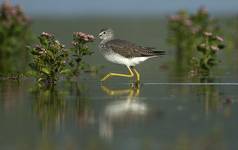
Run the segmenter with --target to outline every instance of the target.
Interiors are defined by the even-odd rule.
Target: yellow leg
[[[113,90],[108,88],[108,87],[101,85],[101,89],[108,95],[110,96],[121,95],[130,93],[132,90],[130,89],[119,89]]]
[[[127,67],[129,71],[130,74],[125,74],[113,73],[109,73],[102,78],[101,81],[104,81],[108,79],[109,77],[114,76],[126,77],[130,78],[134,76],[134,74],[131,69],[130,67]]]
[[[136,81],[139,82],[140,80],[140,75],[138,71],[134,68],[133,69],[136,75]]]
[[[138,86],[130,86],[129,88],[125,89],[111,89],[106,86],[102,85],[101,86],[102,91],[104,91],[107,95],[112,96],[127,95],[127,93],[129,97],[137,97],[140,93],[140,87]]]
[[[135,89],[135,94],[133,95],[137,97],[140,93],[140,89],[138,87]]]

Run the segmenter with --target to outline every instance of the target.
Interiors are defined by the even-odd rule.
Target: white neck
[[[112,36],[110,37],[108,37],[104,39],[102,39],[101,43],[105,43],[109,41],[114,39],[114,37]]]

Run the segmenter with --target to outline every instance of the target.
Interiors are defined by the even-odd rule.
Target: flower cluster
[[[43,32],[42,31],[41,36],[47,37],[45,38],[49,39],[54,37],[53,34],[45,32]]]
[[[6,66],[7,67],[1,65],[0,72],[5,73],[15,72],[19,71],[18,68],[24,68],[25,64],[24,61],[22,61],[18,63],[13,59],[16,59],[20,57],[24,58],[25,61],[28,57],[27,53],[22,49],[25,49],[25,45],[29,44],[32,42],[33,38],[30,26],[31,25],[29,19],[23,12],[19,5],[13,6],[9,1],[5,0],[0,7],[0,59],[7,64],[10,64]]]
[[[178,22],[188,27],[191,27],[193,23],[186,11],[182,11],[184,10],[180,11],[179,10],[178,14],[170,16],[169,19],[171,22]]]
[[[169,19],[170,26],[172,30],[181,30],[181,29],[177,27],[181,26],[185,26],[183,27],[186,28],[187,32],[191,32],[191,34],[198,34],[208,31],[214,32],[217,28],[217,27],[215,24],[215,20],[211,19],[211,18],[208,13],[208,11],[205,7],[201,7],[197,12],[196,14],[192,15],[190,15],[185,11],[184,10],[180,11],[175,15],[170,16]]]
[[[218,64],[217,53],[218,52],[225,47],[223,41],[224,43],[224,39],[222,37],[212,34],[214,33],[208,32],[204,32],[202,41],[197,47],[197,49],[200,53],[201,52],[200,58],[193,58],[193,63],[195,67],[194,68],[198,74],[205,75],[205,76],[209,75],[211,68]]]
[[[39,39],[40,43],[34,47],[32,49],[30,46],[30,50],[33,57],[33,61],[30,65],[31,69],[32,69],[31,74],[33,76],[37,78],[37,79],[40,83],[53,84],[58,80],[60,74],[65,70],[67,65],[66,63],[68,59],[68,53],[66,49],[64,49],[64,45],[59,42],[59,41],[55,39],[54,35],[49,33],[43,32],[39,37]]]
[[[6,0],[7,1],[4,1],[0,8],[1,20],[3,20],[2,24],[3,23],[6,27],[9,27],[17,23],[17,24],[26,25],[29,23],[29,18],[26,16],[24,14],[21,7],[19,5],[13,6],[12,6],[10,2]]]
[[[71,48],[72,58],[70,62],[71,71],[71,75],[74,76],[78,76],[80,70],[87,70],[87,68],[86,67],[90,66],[86,64],[85,64],[81,57],[83,57],[87,55],[91,55],[92,53],[89,48],[88,49],[87,43],[92,42],[95,40],[94,36],[86,33],[80,32],[74,32],[73,34],[73,38],[72,45],[73,43],[73,48]]]
[[[207,34],[214,33],[216,34],[219,33],[219,29],[217,24],[215,20],[211,18],[209,14],[207,9],[205,7],[201,7],[195,14],[191,14],[191,15],[186,11],[183,10],[172,16],[170,16],[169,21],[169,31],[170,35],[168,40],[171,44],[175,45],[177,50],[176,53],[177,62],[181,64],[178,64],[184,68],[181,68],[185,70],[189,68],[190,68],[191,64],[190,64],[192,59],[196,54],[196,48],[199,43],[203,38],[203,33]],[[216,47],[213,46],[212,47],[215,51]]]
[[[74,32],[73,34],[74,38],[74,42],[80,41],[89,42],[93,42],[95,38],[94,37],[93,35],[88,34],[81,32]]]
[[[218,52],[219,50],[224,48],[224,43],[223,45],[224,40],[223,38],[219,36],[215,36],[210,32],[204,32],[203,35],[205,39],[208,39],[206,40],[210,43],[208,43],[204,41],[197,46],[198,51],[205,53],[206,53],[206,51],[210,50],[214,52]]]
[[[34,47],[29,47],[31,54],[33,57],[33,62],[30,64],[31,70],[29,75],[35,77],[40,84],[45,83],[48,85],[54,85],[58,79],[62,76],[70,77],[74,76],[78,76],[80,71],[84,70],[88,65],[83,60],[83,56],[92,54],[88,47],[85,43],[92,42],[94,38],[92,35],[83,33],[81,32],[77,32],[73,34],[73,43],[74,47],[68,49],[56,39],[54,35],[46,32],[42,32],[42,33],[39,37],[39,44]]]

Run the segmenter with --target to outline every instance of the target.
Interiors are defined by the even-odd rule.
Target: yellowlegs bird
[[[129,72],[129,74],[109,73],[102,78],[101,81],[105,81],[107,79],[112,76],[118,76],[131,78],[135,76],[136,76],[136,81],[139,82],[140,80],[140,75],[136,69],[135,70],[135,65],[136,65],[150,58],[157,57],[160,55],[164,55],[165,51],[154,51],[154,48],[150,47],[147,47],[139,46],[135,44],[125,40],[118,39],[114,39],[114,34],[112,29],[102,29],[98,35],[101,40],[102,40],[99,45],[100,50],[101,52],[108,61],[115,63],[124,65],[128,68]]]

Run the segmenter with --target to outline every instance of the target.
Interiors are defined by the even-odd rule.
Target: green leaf
[[[40,82],[44,80],[44,78],[40,78],[36,81],[39,82]]]
[[[50,51],[47,51],[47,53],[50,57],[52,60],[54,58],[54,54]]]
[[[71,72],[71,70],[69,69],[63,69],[63,70],[59,72],[62,74],[67,74]]]
[[[29,64],[29,65],[32,70],[36,70],[37,72],[37,68],[36,64],[32,63]]]
[[[42,68],[42,70],[41,71],[46,74],[49,75],[50,75],[50,70],[47,68]]]
[[[26,76],[35,77],[37,77],[37,72],[32,70],[30,70],[26,72]]]

